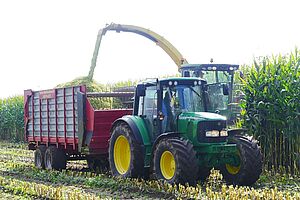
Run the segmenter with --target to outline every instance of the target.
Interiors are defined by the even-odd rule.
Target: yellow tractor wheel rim
[[[228,172],[229,173],[233,175],[235,175],[239,173],[241,166],[240,164],[237,166],[232,165],[228,164],[225,164],[225,166]],[[240,152],[238,152],[237,155],[239,158],[240,162],[241,162],[240,156]]]
[[[233,166],[229,164],[227,164],[225,165],[228,172],[233,175],[237,174],[240,170],[240,165],[238,166]]]
[[[114,160],[115,166],[117,170],[121,175],[125,174],[128,170],[130,165],[131,156],[130,145],[126,137],[122,135],[120,135],[116,140],[115,144],[114,145]]]
[[[175,160],[173,154],[169,151],[164,151],[160,159],[160,166],[161,172],[164,178],[168,180],[169,180],[174,176],[176,168]]]

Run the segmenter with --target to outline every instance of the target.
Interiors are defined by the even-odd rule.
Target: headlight
[[[220,136],[228,136],[228,134],[226,130],[222,130],[221,132],[220,130]]]
[[[206,131],[206,137],[219,137],[219,133],[221,133],[217,130],[213,130],[211,131]]]
[[[210,131],[206,131],[206,137],[215,137],[224,136],[228,136],[228,134],[226,130],[219,131],[217,130],[214,130]]]

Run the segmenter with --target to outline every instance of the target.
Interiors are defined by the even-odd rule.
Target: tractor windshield
[[[220,111],[223,115],[222,111],[226,110],[228,107],[228,95],[224,95],[223,92],[223,85],[220,83],[215,83],[213,84],[209,84],[207,85],[208,99],[209,99],[208,104],[208,110],[209,112],[213,112]]]
[[[201,90],[201,86],[199,85],[194,86],[190,85],[179,85],[171,87],[166,87],[164,88],[163,99],[163,106],[167,107],[169,106],[173,114],[176,115],[180,114],[182,112],[201,112],[205,110],[204,107],[203,100],[203,94]],[[170,105],[167,104],[170,103]]]
[[[162,128],[163,132],[170,131],[175,131],[175,122],[178,116],[183,112],[201,112],[205,111],[203,93],[200,85],[193,86],[193,85],[175,85],[171,86],[163,86],[163,90],[162,113],[164,117],[162,124]]]
[[[221,70],[205,71],[197,70],[195,71],[191,70],[189,71],[191,76],[198,77],[202,78],[207,81],[207,89],[209,101],[208,102],[208,111],[213,112],[220,111],[222,115],[224,111],[228,109],[228,105],[231,101],[231,96],[223,94],[223,84],[227,84],[229,88],[233,88],[233,77],[234,71],[225,71]]]
[[[222,112],[228,109],[229,98],[231,98],[227,95],[223,95],[223,85],[226,84],[230,87],[232,87],[233,73],[229,73],[228,71],[204,71],[203,73],[203,77],[207,82],[207,86],[208,90],[207,90],[209,98],[208,107],[208,111],[213,112],[220,111],[221,114],[226,114]]]
[[[232,80],[232,74],[227,71],[202,71],[202,78],[204,78],[207,82],[208,84],[221,83],[230,83]]]

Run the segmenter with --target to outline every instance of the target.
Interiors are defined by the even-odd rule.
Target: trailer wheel
[[[144,168],[144,156],[140,146],[137,142],[133,136],[132,131],[127,124],[121,123],[114,128],[110,141],[109,148],[109,161],[111,172],[113,176],[130,177],[134,178],[143,176]]]
[[[35,167],[39,169],[45,169],[45,164],[44,159],[46,148],[46,146],[45,145],[42,145],[38,146],[34,153],[34,159]]]
[[[157,179],[162,179],[166,181],[171,184],[175,183],[179,183],[183,184],[188,183],[195,186],[197,179],[198,165],[196,157],[196,153],[193,148],[193,146],[188,140],[181,138],[175,137],[164,139],[159,142],[155,148],[154,152],[153,161],[153,176]]]
[[[234,136],[231,142],[236,144],[239,151],[238,155],[240,162],[239,166],[235,166],[228,164],[223,165],[220,170],[226,182],[230,184],[237,185],[246,185],[248,186],[254,184],[258,180],[260,175],[262,171],[262,166],[263,162],[262,158],[262,154],[258,145],[257,142],[253,141],[253,140],[243,136]]]
[[[64,150],[56,148],[55,146],[49,146],[46,151],[45,154],[45,168],[49,170],[55,169],[56,170],[66,169],[66,164],[67,160],[66,158],[66,154],[64,151]]]
[[[105,173],[109,171],[109,163],[107,158],[88,158],[87,161],[88,166],[90,170],[96,172]]]

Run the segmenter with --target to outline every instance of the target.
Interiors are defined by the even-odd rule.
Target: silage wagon
[[[24,110],[25,132],[25,138],[29,145],[29,149],[35,150],[35,164],[38,168],[55,169],[64,169],[68,160],[87,159],[90,168],[94,168],[98,167],[105,168],[108,166],[107,159],[111,125],[116,119],[128,114],[132,114],[132,109],[126,109],[110,110],[106,109],[102,110],[95,110],[88,99],[85,86],[71,87],[38,91],[26,90],[24,93]],[[126,96],[131,95],[130,93],[122,93]],[[101,97],[101,92],[97,95]],[[107,94],[103,94],[102,96],[107,96]],[[90,95],[95,97],[95,94]]]

